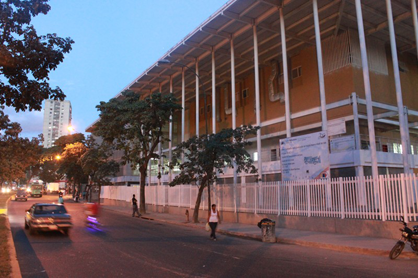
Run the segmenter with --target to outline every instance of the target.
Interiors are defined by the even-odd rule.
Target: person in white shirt
[[[208,218],[207,220],[211,229],[211,233],[210,238],[216,241],[216,235],[215,233],[218,223],[220,223],[220,216],[219,212],[216,208],[216,204],[212,204],[212,208],[208,213]]]

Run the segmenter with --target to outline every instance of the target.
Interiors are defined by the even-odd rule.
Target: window
[[[393,152],[397,154],[402,154],[402,145],[398,143],[393,143]]]
[[[200,115],[203,115],[204,113],[204,107],[201,107],[200,110]]]
[[[297,67],[292,69],[292,79],[294,79],[298,78],[302,76],[302,73],[301,66],[299,66]]]
[[[409,71],[406,63],[401,61],[399,61],[399,71],[403,73],[404,73]]]
[[[247,88],[243,90],[242,93],[242,98],[247,98],[249,96],[248,92],[248,88]]]
[[[253,162],[258,161],[258,153],[256,152],[254,152],[253,157],[253,161],[255,161]]]
[[[207,105],[207,112],[210,113],[211,111],[211,105]]]
[[[277,150],[275,149],[271,149],[271,161],[277,161]]]

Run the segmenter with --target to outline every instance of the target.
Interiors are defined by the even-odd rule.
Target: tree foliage
[[[76,142],[72,144],[67,144],[64,148],[59,161],[59,167],[57,171],[58,174],[65,175],[67,180],[68,180],[74,185],[72,186],[77,186],[79,192],[80,191],[82,183],[87,183],[88,177],[84,172],[83,168],[79,162],[79,160],[87,150],[86,146],[81,142]]]
[[[70,38],[62,38],[54,34],[38,35],[34,27],[31,23],[32,18],[40,14],[46,15],[49,11],[50,7],[47,0],[11,0],[0,2],[0,76],[2,77],[0,81],[0,104],[14,107],[16,111],[35,110],[41,110],[42,106],[42,101],[49,98],[63,100],[65,96],[59,87],[51,88],[49,84],[49,73],[56,68],[64,60],[64,54],[71,52],[71,45],[75,42]]]
[[[198,214],[202,195],[204,188],[208,188],[210,194],[210,185],[216,180],[218,175],[223,174],[225,169],[234,167],[236,172],[257,173],[257,169],[253,164],[253,162],[245,147],[251,144],[246,138],[249,135],[256,134],[257,127],[247,126],[243,126],[235,129],[224,129],[218,133],[193,137],[177,146],[173,153],[172,161],[170,167],[179,166],[181,171],[179,175],[174,178],[170,185],[173,186],[180,184],[196,184],[199,188],[193,216],[194,222],[198,222]],[[209,198],[208,207],[210,211],[211,203]],[[180,161],[183,156],[183,162]]]
[[[179,105],[177,100],[172,94],[164,95],[160,93],[155,93],[141,100],[141,95],[132,92],[124,92],[121,97],[112,99],[108,102],[101,102],[97,107],[100,112],[100,121],[95,125],[93,135],[100,137],[107,143],[112,145],[114,149],[123,151],[122,164],[130,163],[134,170],[138,165],[141,176],[140,187],[140,207],[141,213],[145,213],[145,184],[148,164],[151,158],[159,158],[159,155],[155,151],[159,143],[163,143],[168,140],[161,129],[168,123],[172,114],[181,109],[181,105]]]
[[[110,146],[104,142],[100,146],[97,142],[92,135],[87,142],[87,149],[85,153],[81,156],[79,162],[84,172],[89,178],[89,190],[94,185],[99,187],[99,194],[100,196],[101,186],[106,185],[110,183],[110,178],[116,175],[119,170],[119,163],[112,159],[110,159],[112,152],[111,146]],[[91,191],[89,195],[91,199]]]
[[[10,122],[8,116],[4,114],[3,107],[0,107],[0,183],[17,181],[21,179],[25,179],[27,170],[33,165],[35,165],[40,158],[42,150],[40,138],[33,138],[31,139],[18,137],[21,131],[21,128],[19,124],[14,122]]]

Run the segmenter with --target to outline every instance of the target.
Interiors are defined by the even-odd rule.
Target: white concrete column
[[[415,34],[416,45],[417,57],[418,59],[418,26],[417,11],[416,0],[411,0],[411,8],[413,17],[413,21]]]
[[[286,133],[286,137],[291,137],[291,118],[290,109],[289,86],[288,69],[287,58],[287,51],[286,38],[285,25],[283,12],[283,8],[279,8],[280,18],[280,22],[282,51],[282,55],[283,75],[284,82],[285,104],[285,111]]]
[[[409,156],[410,153],[411,155],[411,146],[409,129],[408,114],[408,110],[407,106],[404,106],[404,116],[406,129],[406,133],[408,150],[408,164],[410,171],[409,173],[412,173],[414,168],[414,159],[412,156],[412,162]]]
[[[357,95],[354,91],[351,96],[351,100],[353,109],[353,115],[355,142],[356,148],[355,146],[356,151],[361,150],[361,145],[360,128],[359,123],[358,102],[358,97]],[[360,156],[358,152],[354,158],[354,162],[356,169],[356,176],[364,176],[364,169],[362,165],[361,166]]]
[[[182,103],[181,120],[181,142],[184,142],[185,140],[185,69],[183,66],[182,71],[182,95],[181,99]],[[182,154],[181,157],[181,161],[184,162],[184,154]]]
[[[216,133],[216,76],[215,57],[215,52],[213,48],[212,53],[212,132],[215,133]]]
[[[261,122],[260,111],[260,95],[259,72],[259,65],[258,48],[258,44],[257,29],[256,25],[253,25],[253,33],[254,55],[254,67],[255,89],[256,111],[256,126],[260,126]],[[262,152],[261,143],[261,129],[257,129],[257,145],[258,163],[257,168],[258,166],[258,176],[259,182],[261,182],[262,176],[262,159],[261,150]]]
[[[181,142],[184,142],[185,140],[185,68],[182,68],[182,95],[181,100],[182,104],[181,119]]]
[[[392,58],[393,69],[394,73],[396,94],[398,110],[400,131],[402,146],[402,151],[404,171],[405,174],[409,174],[410,170],[408,156],[409,158],[409,150],[407,134],[406,128],[407,129],[405,117],[403,111],[404,107],[403,102],[401,85],[399,67],[396,43],[394,26],[392,9],[390,0],[386,0],[387,13],[388,19],[388,24],[390,39]]]
[[[169,151],[169,153],[168,160],[170,164],[172,157],[172,148],[173,130],[173,122],[172,124],[173,119],[173,115],[170,115],[169,130],[169,147],[168,145]],[[170,78],[169,84],[170,88],[170,94],[173,94],[173,79],[171,75]],[[172,171],[169,167],[169,182],[173,181],[172,180]]]
[[[198,61],[196,58],[195,68],[196,66],[196,76],[195,80],[196,86],[196,132],[196,136],[199,136],[199,116],[200,112],[199,107],[200,109],[199,100],[199,77],[198,79],[199,72]]]
[[[158,172],[162,174],[160,175],[164,174],[162,173],[163,165],[163,158],[161,157],[162,153],[162,145],[160,141],[158,144],[158,153],[159,157],[158,164]],[[160,83],[159,88],[159,92],[162,93],[162,83]],[[160,186],[161,184],[161,179],[157,179],[157,185]],[[161,140],[161,137],[160,138]]]
[[[231,116],[232,120],[232,129],[236,129],[236,101],[235,97],[236,91],[235,68],[235,62],[234,47],[234,43],[232,37],[230,41],[231,53],[231,99],[232,105],[231,103],[232,112]]]
[[[230,52],[231,56],[230,58],[231,62],[231,98],[232,106],[231,104],[232,112],[231,116],[232,120],[232,129],[236,129],[236,103],[235,94],[236,90],[235,69],[235,61],[234,42],[232,36],[230,42],[231,54]],[[236,168],[236,163],[237,162],[233,161],[233,182],[234,186],[233,190],[234,196],[234,210],[235,214],[237,211],[236,196],[237,175]]]
[[[322,130],[327,132],[327,113],[326,108],[325,87],[322,57],[322,48],[321,43],[320,28],[318,11],[318,7],[317,0],[313,0],[313,12],[314,18],[315,34],[316,44],[317,58],[319,83],[320,97],[321,110],[322,124]]]
[[[378,166],[376,150],[376,144],[374,122],[374,118],[372,101],[370,81],[367,52],[363,21],[361,2],[360,0],[355,0],[357,19],[359,38],[361,54],[363,76],[364,88],[365,91],[366,105],[368,124],[368,129],[369,137],[372,172],[373,177],[378,177]]]

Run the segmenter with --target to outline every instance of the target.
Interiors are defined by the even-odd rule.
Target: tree
[[[53,159],[54,160],[46,160],[41,162],[40,165],[38,174],[39,178],[40,179],[45,183],[49,183],[54,182],[61,179],[63,175],[58,174],[58,172],[59,166],[57,161]]]
[[[67,180],[71,181],[73,185],[73,189],[77,186],[78,192],[80,192],[82,183],[87,183],[88,179],[87,175],[84,172],[79,160],[82,156],[87,150],[86,146],[80,142],[76,142],[72,144],[67,144],[64,148],[63,152],[59,161],[59,168],[57,172],[58,173],[66,176]],[[73,190],[74,195],[75,190]]]
[[[31,168],[32,174],[38,175],[41,180],[46,183],[54,182],[63,178],[64,174],[61,172],[59,173],[58,171],[60,167],[60,161],[56,157],[61,157],[64,150],[67,144],[71,144],[75,143],[80,142],[84,144],[85,138],[83,134],[79,133],[76,133],[71,135],[62,136],[57,139],[52,147],[43,149],[41,157],[38,163]]]
[[[99,197],[101,190],[101,186],[105,185],[110,183],[110,177],[115,176],[119,170],[119,164],[114,160],[109,159],[112,153],[111,146],[105,143],[98,145],[92,135],[87,142],[87,148],[86,152],[82,155],[79,161],[84,172],[89,178],[89,189],[90,202],[91,200],[91,193],[92,185],[95,185],[99,187]],[[99,198],[99,204],[100,202],[100,197]]]
[[[141,213],[146,213],[145,200],[145,185],[147,173],[147,167],[149,162],[152,158],[157,159],[160,157],[155,151],[158,144],[169,140],[163,133],[162,129],[169,121],[172,114],[181,109],[176,98],[172,94],[164,95],[160,93],[155,93],[141,100],[141,95],[131,92],[124,92],[121,97],[112,99],[108,102],[102,102],[97,107],[100,112],[100,121],[96,123],[93,132],[94,135],[100,137],[107,143],[113,145],[115,149],[123,151],[122,164],[130,163],[133,170],[139,165],[140,179],[140,209]]]
[[[75,42],[70,38],[60,38],[56,34],[38,35],[34,27],[31,23],[31,18],[41,14],[47,14],[51,7],[47,4],[48,0],[8,0],[10,1],[0,1],[0,104],[14,107],[16,111],[35,110],[41,110],[42,106],[42,101],[49,98],[63,100],[65,96],[61,89],[57,87],[53,89],[49,85],[49,73],[57,68],[64,58],[64,54],[69,53],[72,48],[71,45]]]
[[[41,140],[40,138],[33,138],[31,139],[18,137],[21,131],[21,128],[19,124],[14,122],[10,122],[8,116],[4,114],[3,107],[0,107],[0,183],[17,181],[25,178],[27,169],[32,165],[36,164],[40,157],[42,148],[40,144]]]
[[[233,168],[235,162],[235,170],[238,174],[243,171],[247,173],[258,173],[249,154],[245,149],[245,146],[252,144],[246,140],[247,135],[256,134],[257,127],[247,126],[243,126],[236,129],[224,129],[218,133],[189,138],[189,140],[178,145],[174,151],[170,167],[179,166],[181,171],[179,175],[175,177],[169,185],[173,186],[181,184],[196,184],[198,187],[198,194],[196,199],[193,217],[193,222],[198,223],[198,215],[203,191],[207,186],[208,190],[208,210],[211,210],[210,190],[210,186],[217,178],[218,174],[223,174],[226,167]],[[183,162],[180,162],[182,157],[184,157]]]

